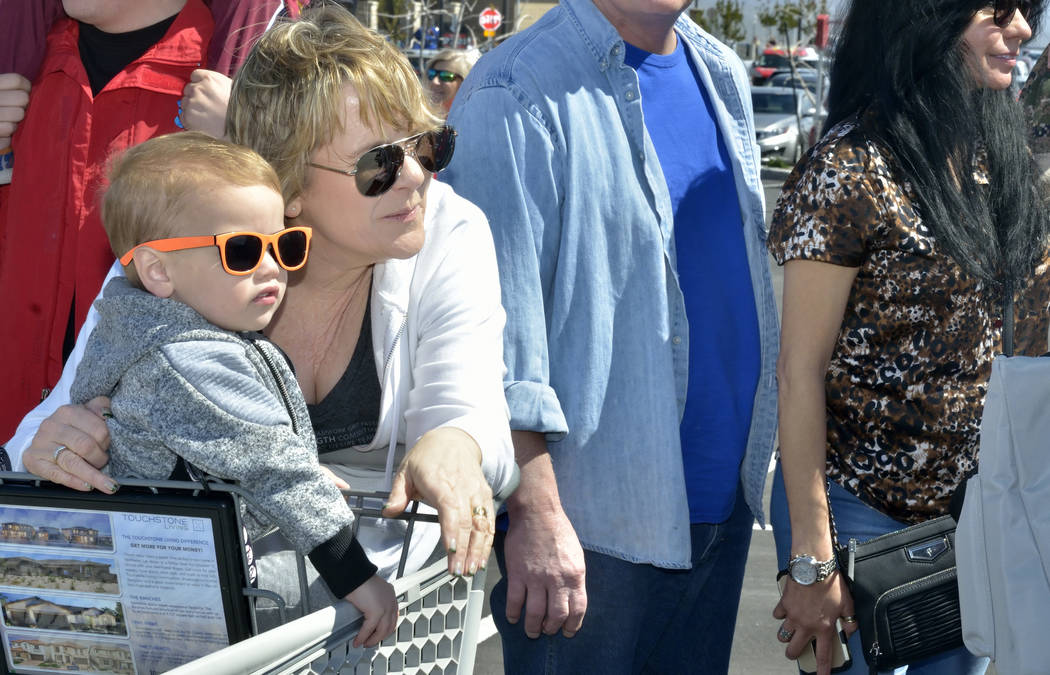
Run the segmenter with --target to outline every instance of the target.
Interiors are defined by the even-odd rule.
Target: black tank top
[[[355,350],[345,371],[333,389],[317,404],[307,405],[317,440],[319,454],[345,449],[349,447],[368,444],[373,440],[377,430],[381,401],[381,388],[374,357],[369,303],[366,307],[364,318]]]

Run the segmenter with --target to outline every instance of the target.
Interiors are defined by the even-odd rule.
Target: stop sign
[[[479,16],[479,23],[482,28],[487,31],[495,31],[501,25],[502,17],[499,11],[491,7],[482,11]]]

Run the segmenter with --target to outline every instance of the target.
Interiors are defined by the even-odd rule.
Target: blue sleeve
[[[558,440],[569,431],[556,392],[551,388],[548,351],[548,323],[544,302],[552,288],[561,229],[560,160],[564,148],[520,90],[514,90],[509,86],[483,86],[457,95],[449,120],[459,134],[455,156],[444,178],[459,194],[478,205],[487,216],[493,233],[507,322],[504,334],[504,357],[508,371],[504,382],[513,430],[545,432],[550,440]]]

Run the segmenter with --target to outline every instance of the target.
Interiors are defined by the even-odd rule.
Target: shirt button
[[[680,345],[682,341],[681,337],[676,335],[672,337],[672,343],[675,345]]]
[[[645,155],[644,151],[640,151],[638,154],[638,159],[644,161],[645,159]]]
[[[626,92],[626,99],[629,101],[633,101],[635,97],[635,92],[634,94],[633,90],[630,90]]]
[[[603,59],[604,60],[601,60],[599,64],[601,72],[607,69],[608,65],[607,61]]]
[[[620,45],[618,44],[613,46],[612,52],[614,55],[619,54],[620,50]]]

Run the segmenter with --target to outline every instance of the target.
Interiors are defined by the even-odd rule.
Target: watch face
[[[808,556],[794,560],[790,569],[790,573],[793,579],[798,583],[802,585],[813,585],[816,581],[818,572],[816,562],[812,557]]]

